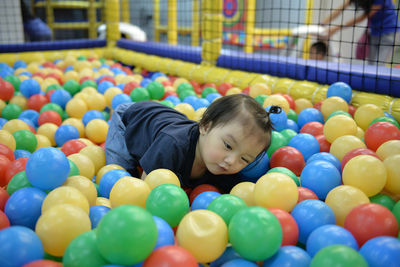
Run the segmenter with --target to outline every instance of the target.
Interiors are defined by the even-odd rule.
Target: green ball
[[[101,58],[99,59],[100,63],[104,64],[106,61],[106,59],[105,58]]]
[[[165,91],[164,87],[160,82],[154,81],[148,84],[146,88],[148,91],[151,99],[159,100],[160,99],[164,96]]]
[[[194,91],[194,89],[192,85],[193,84],[188,83],[184,83],[186,82],[179,84],[179,85],[176,90],[176,92],[179,96],[183,91],[189,90],[190,91]]]
[[[171,101],[167,100],[162,100],[161,102],[160,100],[160,104],[162,104],[169,107],[174,108],[174,105]]]
[[[67,80],[63,85],[64,89],[69,92],[72,96],[79,92],[80,90],[80,85],[77,81],[73,80]]]
[[[16,149],[19,149],[26,150],[32,153],[34,152],[37,146],[37,140],[35,134],[30,131],[31,130],[27,130],[23,129],[25,130],[19,130],[15,132],[12,134],[16,142]]]
[[[279,132],[286,138],[287,142],[288,144],[289,142],[293,137],[297,135],[297,132],[293,131],[295,130],[289,129],[285,129]]]
[[[239,197],[229,194],[224,194],[220,196],[219,196],[212,201],[208,206],[207,209],[214,212],[220,216],[225,222],[228,227],[231,220],[231,219],[238,211],[243,209],[247,207],[246,203]]]
[[[375,123],[378,122],[384,121],[387,122],[392,123],[394,125],[400,130],[400,124],[394,119],[386,116],[382,116],[382,117],[375,118],[374,121],[373,119],[369,125],[370,126]]]
[[[203,89],[201,94],[202,98],[206,98],[208,94],[213,93],[218,93],[218,90],[216,88],[212,87],[207,87]]]
[[[261,95],[256,96],[255,99],[262,107],[263,105],[263,104],[266,98],[268,98],[268,95],[261,94]]]
[[[132,205],[123,205],[112,209],[103,217],[97,227],[97,246],[102,256],[111,263],[121,265],[132,265],[140,262],[147,258],[154,248],[157,241],[158,230],[155,222],[151,214],[141,207]]]
[[[2,109],[1,113],[1,117],[6,119],[8,120],[17,119],[21,113],[22,112],[22,108],[19,105],[15,104],[8,104]]]
[[[52,84],[48,86],[45,91],[46,93],[51,90],[59,90],[64,88],[58,84]]]
[[[370,202],[373,203],[379,204],[389,209],[390,210],[392,210],[395,204],[395,202],[390,196],[381,193],[374,196],[370,197]]]
[[[32,187],[26,175],[26,173],[25,171],[21,171],[13,176],[11,180],[9,182],[7,186],[7,191],[10,196],[16,191],[22,188],[27,187]]]
[[[180,93],[182,94],[179,94],[179,97],[182,102],[184,98],[185,99],[188,96],[197,96],[195,92],[190,90],[186,90]]]
[[[78,236],[71,241],[65,251],[62,261],[64,266],[68,267],[72,267],[89,266],[101,266],[109,264],[102,256],[99,251],[97,247],[97,241],[96,234],[95,230],[83,233]]]
[[[339,115],[344,115],[349,117],[352,118],[351,114],[347,112],[340,110],[338,110],[333,112],[328,116],[329,117],[325,120],[327,121],[334,116]]]
[[[276,167],[271,169],[266,173],[270,173],[277,172],[282,173],[287,175],[295,182],[297,186],[300,186],[300,182],[298,178],[292,171],[287,168],[283,167]]]
[[[79,168],[77,166],[72,160],[68,159],[70,168],[70,173],[69,171],[68,177],[79,175],[80,175]]]
[[[272,131],[271,136],[271,143],[268,149],[267,150],[268,157],[271,158],[272,154],[279,148],[287,145],[288,144],[287,140],[281,133],[276,131]]]
[[[91,80],[85,80],[85,82],[84,80],[80,86],[80,88],[81,90],[86,87],[90,87],[97,88],[97,85],[95,81]]]
[[[18,76],[11,75],[4,77],[4,80],[10,82],[13,86],[15,91],[19,91],[19,86],[21,82]]]
[[[287,115],[287,118],[292,120],[296,122],[297,122],[297,114],[294,110],[290,109],[289,110],[289,111]]]
[[[230,242],[235,251],[242,257],[248,260],[255,261],[262,261],[271,257],[279,250],[282,240],[282,229],[279,220],[268,210],[262,207],[253,206],[242,209],[233,216],[228,227]]]
[[[393,208],[391,209],[393,210],[391,210],[395,217],[399,225],[400,225],[400,200],[398,201],[397,201]]]
[[[77,59],[79,61],[83,61],[87,60],[87,57],[82,55],[80,56],[78,56]]]
[[[146,208],[152,215],[160,217],[166,221],[171,227],[177,226],[183,217],[188,213],[189,209],[189,201],[187,196],[184,190],[177,185],[169,184],[163,184],[154,188],[149,194],[146,200]]]
[[[43,111],[51,110],[57,112],[60,116],[62,119],[64,111],[61,106],[55,103],[48,103],[44,105],[43,105],[40,111],[40,113],[45,112]]]
[[[105,119],[105,121],[108,121],[110,117],[110,116],[109,112],[105,111],[102,111],[102,113]]]
[[[327,267],[334,267],[338,266],[349,267],[355,266],[360,267],[369,267],[366,261],[359,252],[348,246],[342,245],[331,245],[326,247],[325,247],[318,252],[311,260],[310,267],[318,267],[322,266]]]
[[[137,102],[150,100],[150,95],[148,91],[145,88],[141,87],[137,87],[131,91],[130,96],[133,102]]]
[[[61,117],[62,121],[63,121],[69,118],[69,116],[67,112],[65,111],[64,110]]]

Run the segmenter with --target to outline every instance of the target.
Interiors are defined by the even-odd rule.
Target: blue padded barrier
[[[106,40],[96,40],[80,39],[78,40],[71,40],[55,41],[47,42],[49,41],[37,42],[26,43],[20,44],[0,44],[0,53],[20,52],[37,51],[59,50],[72,49],[80,49],[89,48],[106,47]]]

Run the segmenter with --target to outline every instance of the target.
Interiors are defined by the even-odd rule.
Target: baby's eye
[[[247,159],[242,157],[241,159],[247,164],[251,163],[247,160]]]
[[[228,143],[224,141],[224,143],[225,147],[229,150],[232,150],[232,148]]]

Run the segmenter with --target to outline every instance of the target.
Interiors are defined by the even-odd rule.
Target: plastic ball
[[[382,117],[380,117],[376,118],[372,121],[368,127],[377,122],[384,121],[391,123],[397,127],[399,130],[400,128],[400,124],[393,118],[386,116]]]
[[[4,144],[1,144],[0,142],[0,155],[2,155],[6,157],[11,161],[14,161],[15,158],[14,153],[9,147]]]
[[[376,151],[379,147],[380,146],[386,142],[392,140],[400,140],[400,130],[394,125],[388,122],[377,122],[368,127],[364,135],[365,142],[368,148],[374,151]]]
[[[118,165],[114,164],[109,164],[104,166],[100,169],[99,170],[96,175],[96,183],[99,184],[99,183],[102,178],[104,174],[111,170],[116,169],[125,170],[124,168]]]
[[[288,140],[286,139],[284,135],[283,136],[280,132],[274,131],[272,131],[271,136],[271,142],[269,147],[267,150],[267,154],[270,159],[272,155],[277,149],[278,149],[287,145],[288,144]]]
[[[309,199],[310,200],[305,200],[297,204],[292,211],[291,214],[296,221],[299,228],[299,243],[305,244],[310,234],[316,229],[321,226],[329,224],[336,224],[335,214],[329,206],[323,202],[319,200]]]
[[[180,103],[175,106],[174,109],[184,114],[188,119],[193,120],[195,119],[195,111],[193,107],[189,104],[185,103]]]
[[[272,209],[267,209],[276,216],[280,223],[282,231],[282,241],[281,246],[286,246],[293,245],[293,246],[297,244],[299,231],[297,224],[293,217],[287,212],[281,209],[280,209],[270,208]]]
[[[123,177],[117,181],[114,185],[111,190],[109,199],[113,208],[123,205],[129,204],[139,206],[145,209],[146,200],[151,190],[147,183],[140,179],[131,177]]]
[[[304,158],[300,151],[293,147],[285,146],[276,150],[272,155],[270,159],[270,166],[271,168],[278,167],[285,167],[292,171],[295,175],[299,176],[300,175],[303,168],[304,168],[305,164]]]
[[[338,110],[333,112],[328,116],[329,117],[325,120],[327,121],[331,118],[338,115],[344,115],[350,117],[348,118],[353,118],[349,113],[341,110]]]
[[[158,186],[162,184],[172,184],[176,185],[180,187],[181,186],[180,181],[176,174],[171,171],[167,169],[157,169],[152,171],[148,174],[147,175],[144,180],[147,184],[151,190]]]
[[[246,207],[247,207],[246,203],[240,198],[234,195],[229,194],[225,194],[217,197],[213,200],[211,202],[208,206],[207,209],[214,212],[220,216],[225,222],[228,226],[231,219],[238,211]]]
[[[186,249],[180,246],[174,245],[169,245],[160,248],[152,252],[148,258],[143,262],[143,267],[159,266],[170,267],[195,267],[199,266],[195,257]]]
[[[215,199],[222,195],[218,192],[212,191],[205,191],[196,196],[191,204],[191,210],[203,209],[207,209],[209,204]]]
[[[238,258],[239,259],[234,259],[227,262],[222,265],[222,267],[258,267],[258,265],[253,261],[249,261],[244,259]]]
[[[391,193],[394,194],[400,194],[400,171],[399,167],[400,161],[400,154],[398,154],[386,158],[383,162],[385,167],[386,167],[387,173],[387,180],[385,185],[385,189]]]
[[[137,87],[131,91],[130,96],[131,100],[134,102],[138,102],[143,101],[150,100],[150,96],[149,91],[142,87]]]
[[[72,98],[66,105],[65,110],[70,117],[75,118],[81,119],[88,110],[88,107],[84,100],[77,98]]]
[[[270,112],[269,117],[272,123],[273,127],[276,131],[281,131],[287,128],[287,116],[285,112],[281,112],[279,113],[271,113]],[[267,106],[265,109],[268,113],[271,107],[271,106]]]
[[[4,160],[4,157],[2,161],[0,161],[4,164],[5,162],[7,167],[7,168],[3,177],[0,176],[0,178],[2,178],[4,179],[0,179],[1,182],[0,183],[4,183],[5,181],[5,186],[14,176],[14,175],[20,172],[25,170],[25,166],[28,159],[29,158],[21,158],[17,159],[12,162],[7,163],[6,164],[7,160],[8,159]],[[0,156],[1,157],[3,157],[4,156]]]
[[[22,130],[30,130],[30,129],[29,125],[25,122],[19,119],[13,119],[8,121],[3,125],[2,130],[7,131],[7,132],[12,134],[17,131]],[[12,149],[15,150],[15,149],[16,148]],[[5,137],[7,136],[2,136]],[[7,137],[6,139],[8,139]],[[12,144],[12,141],[11,142]]]
[[[276,167],[269,170],[268,173],[276,172],[285,174],[289,176],[296,184],[298,187],[300,184],[298,177],[293,173],[293,172],[288,169],[284,167]]]
[[[164,87],[160,82],[154,81],[152,82],[150,82],[146,87],[147,90],[151,99],[154,99],[158,100],[162,98],[164,94]]]
[[[305,200],[310,199],[314,199],[319,200],[318,196],[311,190],[307,188],[299,186],[298,189],[298,202],[296,203],[299,203]]]
[[[307,161],[312,155],[317,153],[320,152],[319,149],[319,144],[315,137],[309,134],[305,133],[300,133],[295,136],[289,141],[288,146],[296,148],[302,154],[305,161]]]
[[[390,140],[380,145],[378,149],[377,148],[376,153],[381,159],[381,160],[385,160],[388,157],[396,154],[400,154],[400,141],[398,140]]]
[[[359,127],[360,127],[365,131],[373,120],[376,118],[384,116],[384,112],[377,106],[373,104],[365,104],[359,107],[358,107],[354,115],[354,119]]]
[[[307,161],[306,164],[308,164],[314,161],[319,160],[326,161],[332,164],[341,172],[341,163],[339,159],[333,155],[329,153],[325,152],[319,152],[310,157]]]
[[[285,112],[287,114],[288,114],[290,107],[288,102],[283,96],[276,94],[272,95],[271,95],[267,98],[265,100],[263,104],[264,109],[265,108],[272,105],[276,105],[281,107]]]
[[[98,190],[99,192],[99,196],[109,198],[111,190],[117,181],[124,177],[130,177],[130,175],[127,171],[118,169],[114,169],[116,170],[111,170],[104,174],[99,184]]]
[[[120,104],[129,103],[133,102],[132,101],[132,100],[128,95],[121,93],[119,94],[117,94],[112,98],[111,103],[111,108],[115,110]]]
[[[356,137],[352,135],[343,135],[345,136],[341,136],[334,140],[330,147],[330,153],[337,157],[341,162],[343,158],[348,152],[349,152],[354,149],[361,148],[366,148],[365,144],[359,139]]]
[[[61,125],[56,131],[54,137],[56,144],[56,145],[60,147],[64,145],[66,141],[73,140],[79,138],[79,133],[77,129],[74,126],[70,125]]]
[[[310,265],[311,259],[307,252],[305,252],[302,248],[294,246],[282,246],[275,255],[268,259],[263,263],[262,267],[273,267],[288,266],[307,267]]]
[[[109,211],[100,222],[97,228],[97,246],[102,256],[108,261],[114,264],[126,265],[130,265],[138,263],[142,261],[148,257],[152,251],[157,241],[157,226],[151,214],[144,209],[133,205],[123,205]],[[118,228],[114,226],[118,224]]]
[[[102,111],[105,109],[106,105],[106,100],[104,96],[102,94],[98,93],[92,93],[94,94],[89,94],[89,95],[86,99],[86,103],[88,107],[89,110],[93,110]]]
[[[325,120],[328,118],[331,113],[338,110],[342,110],[343,111],[348,112],[348,104],[343,98],[335,96],[333,96],[326,99],[322,102],[321,108],[321,112],[323,115]]]
[[[344,115],[338,115],[333,117],[325,123],[323,130],[324,135],[329,142],[331,143],[337,139],[338,138],[345,135],[355,135],[357,132],[357,126],[354,120]]]
[[[397,238],[385,236],[381,237],[377,237],[373,238],[368,241],[361,247],[359,252],[364,258],[370,266],[395,266],[400,260],[400,240]]]
[[[378,159],[380,159],[377,155],[376,153],[369,149],[365,148],[361,147],[363,148],[356,148],[351,150],[344,155],[341,160],[341,170],[343,171],[344,168],[348,161],[357,156],[362,155],[368,155],[376,157]]]
[[[79,153],[87,156],[93,162],[95,169],[95,173],[97,173],[104,165],[105,167],[106,162],[104,149],[102,147],[95,145],[90,145],[82,148],[79,152]]]
[[[307,133],[316,137],[316,136],[321,135],[323,134],[323,130],[324,126],[322,123],[316,121],[312,121],[305,124],[303,126],[300,130],[300,133]]]
[[[371,197],[370,198],[370,202],[373,203],[379,204],[389,209],[390,210],[392,210],[396,202],[388,195],[386,194],[381,193]]]
[[[95,173],[95,168],[93,163],[91,159],[87,156],[83,154],[77,153],[73,154],[72,154],[67,157],[70,160],[78,167],[80,175],[81,175],[88,178],[88,179],[92,179]]]
[[[85,147],[86,147],[86,143],[85,145],[82,141],[75,139],[71,140],[69,140],[64,143],[61,148],[61,151],[67,156],[68,156],[72,154],[79,153],[79,151]]]
[[[299,98],[295,100],[295,107],[294,109],[297,114],[301,113],[304,109],[311,108],[313,108],[313,105],[311,101],[307,99],[303,98]]]
[[[357,241],[360,247],[364,245],[364,243],[371,239],[375,237],[382,236],[390,236],[397,237],[399,230],[399,226],[397,221],[395,217],[391,211],[384,207],[378,204],[372,203],[365,203],[358,206],[351,210],[347,216],[344,223],[344,227],[351,232]]]
[[[6,214],[0,209],[0,230],[10,227],[10,223],[8,218]]]
[[[1,130],[0,131],[0,144],[3,144],[10,148],[13,152],[16,148],[16,143],[14,138],[10,132],[3,129]]]
[[[153,218],[156,224],[158,233],[157,237],[157,241],[154,250],[165,246],[174,245],[175,243],[175,238],[173,229],[172,229],[166,221],[159,217],[155,216],[153,216]]]
[[[51,191],[47,196],[44,201],[42,205],[42,212],[44,213],[48,210],[55,206],[62,204],[70,204],[80,208],[87,213],[89,213],[89,204],[88,200],[85,195],[76,188],[71,186],[61,186]]]
[[[4,211],[4,208],[7,201],[9,197],[9,196],[8,192],[4,189],[2,188],[4,187],[0,187],[0,210],[3,211]]]
[[[368,155],[360,155],[351,159],[346,165],[343,170],[342,176],[343,184],[348,185],[354,186],[362,190],[368,197],[378,194],[384,187],[386,183],[387,179],[387,174],[385,166],[380,160],[372,156]]]
[[[211,262],[209,266],[212,267],[216,267],[221,266],[225,263],[231,261],[235,259],[242,259],[238,253],[230,246],[228,245],[225,250],[223,254],[215,260]]]
[[[254,193],[255,183],[251,182],[241,182],[236,185],[231,189],[230,194],[240,197],[247,205],[248,206],[255,206],[256,204],[255,205]]]
[[[68,101],[71,100],[72,96],[71,95],[68,91],[61,89],[62,90],[57,90],[51,95],[50,100],[53,103],[55,103],[59,105],[64,109]]]
[[[367,267],[368,265],[364,258],[363,258],[361,254],[352,248],[345,245],[332,245],[326,247],[322,249],[315,255],[311,261],[310,266],[311,267],[324,266],[328,267],[339,266],[352,266]]]
[[[86,198],[89,204],[89,206],[91,206],[95,205],[95,203],[97,196],[97,190],[93,183],[90,180],[83,176],[78,175],[74,175],[69,177],[68,177],[65,183],[64,182],[64,186],[71,187],[78,189]],[[66,198],[62,198],[63,202],[65,202]],[[79,195],[80,201],[84,202],[81,198]],[[75,193],[76,192],[71,192],[71,195]],[[71,197],[70,195],[66,197]],[[65,191],[68,192],[68,190]],[[59,189],[54,189],[57,190]]]
[[[328,98],[334,96],[340,97],[344,99],[349,104],[352,98],[352,89],[347,83],[341,82],[336,82],[332,84],[331,84],[328,89],[327,92],[327,96]]]
[[[22,149],[31,152],[35,151],[35,150],[37,146],[37,141],[36,137],[31,131],[27,130],[18,130],[13,133],[13,136],[15,140],[16,144],[16,149]]]
[[[306,124],[310,122],[317,122],[324,123],[324,118],[321,112],[318,110],[314,108],[307,108],[303,110],[298,114],[297,123],[301,129],[305,124]]]
[[[249,95],[254,98],[260,95],[271,95],[271,88],[265,83],[257,83],[255,84],[250,86]]]
[[[21,113],[22,112],[22,108],[19,105],[10,103],[3,108],[1,113],[2,117],[8,120],[10,120],[17,119]]]
[[[13,96],[15,91],[13,84],[5,80],[1,80],[0,83],[0,89],[1,87],[0,94],[0,99],[6,101],[10,100]]]
[[[146,203],[146,209],[153,215],[160,217],[169,223],[170,227],[174,227],[179,224],[184,215],[189,211],[189,201],[185,192],[181,188],[176,185],[170,184],[162,184],[151,191],[147,198]]]
[[[108,124],[105,120],[101,119],[94,119],[87,123],[87,124],[85,128],[85,135],[92,141],[99,144],[105,142],[107,135],[109,126]]]
[[[31,97],[32,95],[39,94],[41,91],[40,83],[33,79],[28,79],[21,82],[19,87],[21,94],[27,98]]]
[[[44,252],[42,243],[37,234],[30,229],[25,227],[19,226],[11,226],[0,231],[0,243],[2,244],[2,248],[0,250],[0,264],[5,267],[18,266],[22,266],[32,261],[38,260],[43,258]]]
[[[110,208],[105,206],[99,205],[94,205],[89,208],[89,216],[91,223],[91,228],[93,229],[97,228],[98,223],[99,223],[106,213],[111,210]]]

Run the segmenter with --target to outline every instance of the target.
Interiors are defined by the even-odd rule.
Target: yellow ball
[[[334,96],[333,96],[326,99],[322,102],[321,108],[321,112],[323,115],[325,120],[327,120],[327,119],[332,112],[340,110],[347,112],[348,112],[348,105],[346,101],[342,98]]]
[[[72,98],[66,105],[65,110],[70,117],[81,119],[83,116],[88,110],[88,108],[86,103],[84,100],[77,98]]]
[[[1,114],[1,113],[4,107],[7,105],[6,102],[0,99],[0,116]]]
[[[236,87],[231,87],[233,88],[228,89],[225,95],[227,96],[241,93],[242,91],[241,89]]]
[[[368,155],[360,155],[355,157],[348,161],[343,170],[342,175],[343,184],[353,186],[358,188],[364,192],[368,197],[373,196],[379,193],[384,187],[386,183],[387,179],[387,174],[385,166],[382,161],[372,156]]]
[[[39,64],[36,62],[32,62],[28,64],[26,68],[28,71],[29,72],[34,73],[39,71],[40,69],[40,64]]]
[[[287,175],[282,173],[274,172],[272,173],[268,173],[264,175],[256,182],[254,190],[254,196],[256,204],[262,207],[267,208],[276,208],[284,210],[289,212],[293,209],[296,204],[298,200],[298,192],[296,183]]]
[[[80,80],[78,73],[75,71],[71,71],[73,70],[69,71],[68,71],[64,73],[63,81],[64,83],[68,81],[69,80],[74,80],[79,82],[79,78]]]
[[[97,197],[96,201],[96,205],[104,206],[110,208],[111,208],[111,204],[109,200],[109,199],[102,197]]]
[[[26,98],[23,96],[14,96],[9,100],[9,104],[15,104],[21,107],[22,110],[26,110],[27,108],[27,98]]]
[[[79,141],[81,141],[88,146],[96,145],[93,143],[93,142],[86,138],[78,138]]]
[[[109,197],[112,208],[117,207],[121,205],[136,205],[145,208],[146,206],[146,200],[151,190],[148,184],[144,181],[140,179],[131,177],[123,177],[118,180],[112,188],[110,193],[110,197]]]
[[[385,116],[384,112],[377,106],[373,104],[366,104],[359,107],[358,107],[354,114],[354,118],[358,126],[359,126],[365,131],[368,127],[371,122],[376,118],[380,117]]]
[[[331,118],[326,122],[325,123],[323,129],[323,133],[326,138],[328,142],[332,143],[338,138],[345,135],[356,135],[357,133],[357,125],[355,121],[347,116],[343,115],[336,115]]]
[[[285,112],[287,114],[289,113],[290,107],[288,101],[281,95],[274,94],[276,95],[271,95],[264,100],[263,107],[265,108],[272,105],[276,105],[281,107]]]
[[[303,98],[300,98],[295,100],[295,112],[298,114],[303,110],[307,108],[313,108],[313,105],[311,101],[307,99]]]
[[[358,148],[366,148],[366,146],[360,139],[355,136],[349,135],[346,135],[339,137],[331,144],[329,152],[336,157],[341,161],[346,154],[352,150]]]
[[[80,119],[74,118],[68,118],[62,122],[62,125],[71,125],[75,127],[78,131],[81,138],[84,137],[85,137],[85,127],[83,123]]]
[[[111,103],[113,98],[115,95],[123,93],[123,92],[120,88],[116,87],[109,87],[104,93],[104,97],[106,101],[106,105],[109,107],[111,107]]]
[[[392,140],[388,141],[379,146],[380,147],[376,150],[376,154],[380,157],[381,160],[385,160],[386,158],[391,156],[393,155],[400,154],[400,140]]]
[[[99,144],[105,142],[106,139],[109,126],[107,122],[101,119],[94,119],[87,123],[87,124],[85,128],[85,133],[86,137],[95,143]]]
[[[95,173],[95,168],[93,163],[90,158],[83,154],[77,153],[73,154],[72,154],[67,157],[69,159],[75,163],[79,170],[80,175],[84,176],[89,179],[91,180]]]
[[[265,83],[257,83],[253,85],[252,85],[249,90],[249,95],[254,98],[260,95],[270,95],[271,93],[271,88]]]
[[[53,146],[51,144],[51,142],[48,137],[45,136],[40,134],[36,134],[37,144],[36,150],[37,150],[40,148]]]
[[[365,134],[363,130],[359,127],[357,125],[357,130],[356,137],[360,139],[361,140],[365,139],[364,138],[364,134]]]
[[[65,250],[72,240],[81,234],[91,230],[91,222],[87,213],[86,213],[79,207],[69,204],[59,204],[48,210],[40,216],[36,224],[35,232],[39,237],[42,242],[44,250],[48,253],[54,256],[60,257],[64,255]]]
[[[202,108],[198,108],[195,112],[195,116],[194,120],[198,122],[200,121],[203,115],[207,108],[205,107],[200,107]]]
[[[180,103],[174,107],[174,109],[182,113],[188,117],[188,119],[193,120],[195,119],[195,111],[193,107],[190,104],[186,103]]]
[[[105,166],[106,162],[105,154],[104,149],[99,146],[95,145],[90,145],[92,146],[87,146],[83,148],[79,151],[79,153],[87,156],[93,162],[95,169],[95,173],[97,173],[101,168]]]
[[[240,197],[247,205],[248,206],[255,206],[256,204],[254,197],[254,193],[255,183],[251,182],[241,182],[233,187],[230,192],[230,194]]]
[[[35,80],[40,84],[42,84],[43,80],[44,79],[39,76],[35,76],[31,79]]]
[[[336,223],[340,226],[344,227],[344,222],[346,217],[351,210],[360,204],[369,203],[370,201],[366,194],[362,191],[356,187],[348,185],[341,185],[332,189],[328,194],[324,202],[331,208],[334,213],[336,217]]]
[[[224,221],[220,216],[213,212],[208,210],[195,210],[185,215],[179,225],[176,235],[179,246],[180,246],[186,249],[201,263],[207,263],[213,261],[222,255],[226,248],[228,241],[228,230]]]
[[[158,185],[165,184],[172,184],[176,185],[180,187],[181,186],[179,178],[177,177],[175,173],[167,169],[157,169],[152,171],[145,177],[144,181],[147,183],[151,190],[158,186]]]
[[[16,147],[16,142],[13,136],[9,131],[3,130],[1,128],[0,133],[0,144],[6,145],[8,147],[13,151],[15,151]]]
[[[87,199],[77,188],[69,186],[60,186],[49,193],[44,200],[42,206],[42,213],[44,213],[51,208],[57,205],[64,204],[70,204],[76,206],[80,208],[87,213],[89,213],[89,203]]]
[[[155,81],[160,82],[160,83],[164,81],[169,81],[169,78],[164,76],[160,76],[156,78]]]
[[[392,155],[386,158],[383,162],[387,172],[387,179],[385,187],[386,190],[393,194],[400,194],[400,154],[395,154],[397,155]]]
[[[51,146],[55,146],[56,145],[55,138],[55,132],[57,131],[58,127],[58,126],[52,123],[43,123],[37,130],[37,134],[46,136],[49,140],[51,142]]]
[[[185,83],[189,83],[189,81],[187,79],[183,78],[178,78],[173,82],[173,86],[176,90],[180,84]]]
[[[7,131],[12,134],[17,131],[22,130],[28,130],[30,129],[28,124],[25,122],[21,120],[17,119],[13,119],[8,121],[3,125],[2,130],[3,130]]]
[[[105,173],[111,170],[116,169],[125,170],[124,168],[118,165],[114,164],[109,164],[107,165],[106,165],[100,169],[99,170],[96,175],[96,183],[99,184],[101,179]]]
[[[91,66],[92,67],[90,62],[88,61],[79,60],[74,62],[73,66],[75,70],[80,71],[86,68],[90,68],[91,70]]]
[[[93,94],[97,94],[98,93],[96,89],[96,88],[89,86],[85,87],[79,92],[82,94],[86,94],[88,96]],[[76,97],[77,97],[77,95],[73,96]],[[86,99],[85,97],[84,100]]]
[[[86,177],[79,175],[75,175],[77,176],[72,176],[68,177],[63,186],[67,186],[75,188],[79,190],[86,198],[89,204],[89,206],[91,206],[95,205],[97,196],[97,190],[93,182],[86,178]]]

